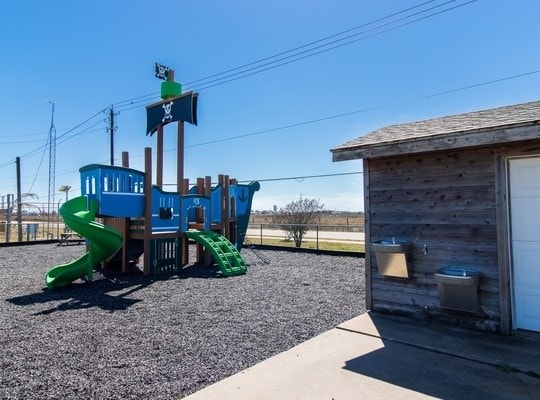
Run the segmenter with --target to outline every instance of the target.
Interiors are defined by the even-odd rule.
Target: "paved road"
[[[318,232],[315,230],[309,230],[304,237],[305,240],[319,240],[330,241],[347,242],[351,241],[356,242],[364,242],[365,239],[364,232],[345,232],[325,231],[319,230]],[[253,240],[258,240],[261,236],[264,238],[275,238],[284,239],[286,235],[285,231],[280,230],[253,228],[248,228],[246,234]]]

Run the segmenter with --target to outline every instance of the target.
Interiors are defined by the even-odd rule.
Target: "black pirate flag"
[[[197,105],[198,93],[188,92],[176,97],[175,97],[147,106],[147,128],[146,133],[151,135],[155,133],[159,125],[165,125],[171,122],[182,121],[197,125]]]
[[[159,79],[166,80],[168,79],[168,77],[170,69],[169,67],[162,65],[158,63],[155,63],[155,77]]]

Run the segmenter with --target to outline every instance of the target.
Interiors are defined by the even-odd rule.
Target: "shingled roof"
[[[364,158],[370,158],[448,149],[489,145],[533,139],[540,139],[540,101],[532,102],[479,111],[407,123],[392,125],[384,127],[345,143],[332,149],[333,161],[340,161]]]

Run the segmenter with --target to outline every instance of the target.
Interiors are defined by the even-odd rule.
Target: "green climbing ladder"
[[[205,247],[210,253],[219,266],[223,276],[229,276],[245,274],[247,272],[247,268],[244,259],[234,245],[225,237],[213,231],[208,231],[190,230],[185,232],[187,237],[194,240]]]

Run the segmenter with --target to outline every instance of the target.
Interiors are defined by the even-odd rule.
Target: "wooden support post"
[[[183,195],[188,193],[182,191],[183,189],[182,185],[184,178],[184,121],[178,121],[177,142],[177,191]]]
[[[181,193],[183,194],[187,194],[189,191],[189,179],[183,179],[183,181],[181,185]]]
[[[189,261],[189,255],[188,240],[186,235],[182,234],[180,240],[182,244],[182,266],[188,265]],[[187,179],[183,179],[181,183],[179,184],[178,188],[181,196],[188,193],[189,191],[189,180]],[[187,218],[187,215],[181,215],[181,218]]]
[[[230,212],[229,189],[230,189],[229,182],[229,176],[224,174],[223,181],[223,216],[224,232],[224,236],[228,239],[230,239],[230,228],[229,224],[230,220]]]
[[[152,225],[151,217],[152,213],[151,206],[152,170],[152,148],[146,147],[144,152],[145,156],[145,169],[144,192],[145,203],[144,230],[144,267],[143,271],[144,275],[150,275],[151,259],[151,251]]]
[[[231,243],[235,244],[237,241],[237,222],[236,203],[236,199],[234,196],[232,199],[230,195],[228,196],[229,202],[229,236],[228,238]],[[229,193],[231,185],[237,185],[237,181],[234,177],[229,180]]]
[[[197,243],[196,250],[196,259],[197,263],[202,264],[203,262],[203,246]],[[198,195],[204,195],[204,178],[197,178],[196,190]],[[196,213],[196,223],[204,223],[205,213],[203,209],[197,208]]]
[[[177,190],[180,196],[187,194],[189,190],[189,182],[185,183],[184,180],[184,121],[178,121],[177,126]],[[189,256],[188,241],[187,236],[183,233],[179,231],[179,240],[182,245],[182,266],[189,264]],[[181,214],[181,218],[185,218],[187,217]],[[171,78],[170,71],[169,72],[169,78]],[[174,79],[174,72],[172,76]]]
[[[208,197],[211,197],[212,188],[211,185],[211,178],[210,176],[206,176],[204,180],[204,195]],[[203,266],[208,266],[212,264],[212,259],[211,255],[209,251],[205,251],[204,254]],[[210,221],[210,224],[212,224],[212,208],[206,211],[208,212],[207,217]]]
[[[211,184],[211,177],[209,176],[205,176],[204,181],[204,190],[205,188],[204,195],[210,198],[212,189]]]
[[[372,284],[373,286],[372,277],[371,254],[370,245],[365,245],[365,267],[364,271],[365,277],[365,305],[367,310],[372,310]],[[370,200],[368,200],[364,203],[364,226],[365,244],[369,243],[373,240],[371,236]],[[370,179],[369,172],[369,161],[365,159],[363,161],[363,172],[364,198],[369,199],[370,187],[369,183]]]
[[[159,188],[163,190],[163,155],[164,151],[163,144],[163,126],[161,123],[157,128],[157,145],[156,168],[156,183]]]
[[[122,154],[122,166],[125,167],[129,167],[129,153],[127,151],[123,151]]]
[[[220,231],[219,233],[224,236],[225,234],[225,229],[224,220],[225,216],[224,205],[224,193],[225,189],[224,184],[224,175],[220,174],[218,176],[218,183],[222,188],[221,192],[220,205],[221,215],[219,224],[220,226]]]
[[[129,273],[129,261],[130,235],[131,231],[130,226],[130,218],[124,218],[122,226],[123,230],[121,233],[123,237],[122,246],[122,262],[121,267],[123,273]],[[126,151],[122,151],[122,166],[127,168],[129,165],[129,153]]]
[[[198,195],[204,195],[205,193],[204,183],[205,184],[204,178],[197,178],[197,180],[196,187],[197,187],[196,191]],[[196,222],[199,223],[203,223],[204,221],[204,210],[203,210],[199,208],[197,209],[196,218]]]

